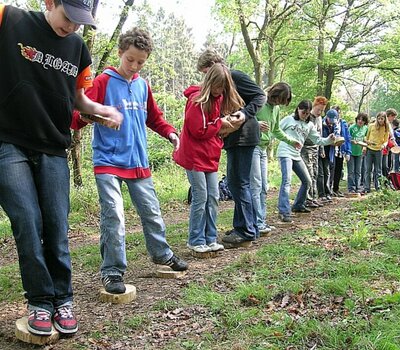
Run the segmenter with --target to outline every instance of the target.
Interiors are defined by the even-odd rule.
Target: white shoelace
[[[70,307],[64,306],[66,307],[59,307],[57,310],[57,311],[63,319],[64,318],[72,318],[73,316],[72,311]]]
[[[31,316],[33,314],[35,318],[42,321],[46,321],[50,319],[50,314],[48,312],[39,310],[31,310],[30,313]]]

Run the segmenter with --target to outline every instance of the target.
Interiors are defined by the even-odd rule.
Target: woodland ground
[[[278,243],[288,235],[295,235],[297,231],[311,228],[322,227],[332,220],[339,223],[341,218],[350,208],[355,199],[339,198],[328,206],[313,210],[311,214],[297,214],[293,224],[283,224],[279,222],[275,208],[270,208],[270,224],[276,226],[276,230],[266,236],[262,237],[249,248],[229,249],[213,259],[198,259],[191,256],[185,245],[188,210],[187,204],[179,204],[164,211],[164,218],[168,226],[182,231],[179,237],[171,245],[176,253],[188,261],[191,268],[184,278],[174,280],[154,278],[154,266],[146,256],[142,248],[140,255],[128,262],[129,268],[125,277],[125,282],[135,285],[137,289],[137,299],[129,304],[118,305],[102,303],[98,299],[98,292],[100,285],[97,268],[87,267],[78,256],[73,259],[73,282],[75,297],[75,311],[79,320],[80,330],[74,337],[61,339],[57,344],[39,347],[17,341],[14,335],[14,324],[17,319],[26,315],[26,307],[22,296],[12,302],[4,301],[0,303],[0,350],[35,349],[77,350],[82,349],[104,350],[125,349],[174,349],[174,342],[178,339],[188,339],[191,345],[196,343],[189,349],[203,349],[200,336],[205,333],[213,334],[218,331],[215,327],[215,320],[210,309],[200,305],[180,306],[184,291],[193,282],[201,284],[214,274],[241,259],[242,256],[254,253],[268,245]],[[72,227],[70,234],[70,249],[84,255],[86,245],[98,245],[98,234],[89,234],[82,228],[86,225],[96,231],[98,218],[91,218],[82,225]],[[0,266],[4,266],[17,263],[13,239],[10,237],[1,241]],[[225,215],[227,223],[231,221],[233,201],[221,202],[220,208],[221,216]],[[133,236],[141,234],[137,218],[130,221],[130,231]],[[245,281],[250,277],[238,267],[237,272]],[[219,286],[222,292],[228,287],[224,283]],[[127,245],[137,245],[139,242],[134,239]],[[230,228],[226,225],[218,227],[222,231]],[[276,192],[272,191],[269,196],[276,199]],[[306,349],[318,349],[311,345]],[[235,349],[244,349],[238,345]],[[286,300],[281,300],[282,306]]]

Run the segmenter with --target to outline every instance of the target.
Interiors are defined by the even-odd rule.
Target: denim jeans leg
[[[380,186],[379,180],[382,175],[382,152],[380,151],[374,151],[374,185],[376,190],[379,190]]]
[[[348,191],[351,192],[355,192],[356,190],[356,178],[355,169],[356,157],[355,157],[351,155],[349,160],[347,163],[348,179],[347,177],[348,185]]]
[[[317,181],[317,185],[318,197],[321,198],[326,196],[325,192],[324,179],[324,168],[323,159],[322,157],[318,157],[318,166]]]
[[[371,176],[373,159],[373,155],[371,150],[369,149],[367,149],[367,153],[365,157],[365,168],[364,187],[365,191],[369,192],[371,189]]]
[[[360,183],[360,187],[364,189],[365,187],[365,183],[366,165],[366,155],[363,154],[361,157],[361,174]]]
[[[166,238],[166,231],[165,224],[162,218],[159,202],[155,191],[153,181],[151,177],[147,178],[127,180],[124,181],[127,183],[131,199],[135,206],[140,217],[143,229],[147,250],[153,262],[159,264],[163,264],[169,260],[172,257],[173,253],[168,244]]]
[[[394,166],[393,168],[394,172],[399,172],[400,170],[400,155],[398,154],[393,154],[393,162]]]
[[[260,197],[261,211],[261,222],[266,223],[267,207],[267,203],[268,181],[268,164],[267,151],[265,148],[262,152],[260,159],[261,173],[261,181],[262,185]]]
[[[295,199],[293,203],[293,208],[303,208],[305,204],[305,202],[307,198],[307,194],[312,184],[312,181],[309,173],[305,164],[303,160],[302,159],[298,161],[297,160],[293,160],[293,164],[292,166],[293,170],[298,177],[300,179],[301,183],[299,190]]]
[[[256,222],[259,229],[265,225],[265,213],[266,207],[265,203],[266,197],[266,184],[262,182],[265,181],[266,177],[265,173],[266,169],[266,155],[264,155],[265,151],[264,151],[257,145],[253,154],[250,177],[250,185],[254,210],[256,211],[257,216],[257,220]]]
[[[206,228],[205,232],[206,240],[206,244],[208,245],[217,241],[217,221],[219,201],[219,195],[218,174],[216,171],[211,173],[206,173],[207,190],[206,217]]]
[[[354,158],[354,177],[355,191],[360,192],[361,190],[361,176],[362,156],[357,156],[353,157],[352,155],[352,158]]]
[[[258,229],[256,224],[257,218],[256,212],[253,206],[250,184],[250,174],[252,159],[255,147],[245,147],[240,146],[227,149],[227,171],[228,185],[231,191],[235,204],[233,222],[233,226],[238,235],[247,240],[254,240],[258,235]]]
[[[285,215],[289,215],[291,212],[290,202],[289,198],[291,186],[292,174],[292,162],[293,162],[291,158],[283,157],[278,157],[280,164],[282,176],[282,180],[279,193],[278,204],[278,209],[280,214]]]
[[[72,301],[73,297],[71,281],[71,264],[68,246],[69,180],[69,172],[67,159],[63,157],[51,156],[26,150],[11,144],[0,143],[0,204],[10,219],[19,257],[19,262],[22,282],[29,305],[42,308],[52,312],[55,306]]]
[[[189,171],[187,169],[186,173],[192,190],[192,201],[190,207],[189,227],[189,231],[188,244],[192,246],[202,245],[206,245],[206,239],[205,235],[206,227],[206,217],[207,213],[206,209],[207,201],[207,186],[205,172]]]
[[[109,174],[98,174],[95,176],[99,197],[101,210],[100,221],[100,229],[101,233],[100,242],[100,250],[102,258],[101,275],[103,277],[107,275],[117,275],[121,276],[125,273],[127,266],[125,239],[125,223],[123,203],[123,199],[121,191],[122,181],[117,176]]]

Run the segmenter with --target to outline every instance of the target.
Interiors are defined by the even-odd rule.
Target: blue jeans
[[[354,156],[352,155],[351,154],[350,159],[347,163],[348,173],[348,191],[351,192],[360,192],[361,190],[361,184],[360,186],[361,178],[361,177],[362,155],[358,156]]]
[[[298,209],[303,208],[307,197],[308,190],[311,185],[312,181],[305,164],[303,160],[293,160],[287,157],[279,157],[279,160],[281,168],[282,177],[282,181],[279,194],[278,203],[278,209],[280,214],[285,215],[290,215],[291,209],[289,199],[291,187],[292,173],[292,169],[301,181],[301,185],[298,192],[293,204],[292,208]]]
[[[393,158],[393,168],[394,172],[400,172],[400,155],[398,154],[392,154]]]
[[[218,173],[216,172],[209,173],[194,171],[186,171],[192,190],[192,200],[190,209],[189,230],[189,236],[188,243],[193,246],[200,245],[208,245],[217,241],[217,229],[216,224],[218,212],[219,191],[218,180]]]
[[[330,183],[330,176],[331,178],[330,170],[329,157],[323,157],[319,156],[318,161],[318,174],[317,179],[318,197],[321,198],[332,195],[331,194]]]
[[[266,224],[266,203],[268,182],[267,178],[268,172],[268,164],[267,153],[266,149],[256,146],[253,154],[250,177],[250,185],[252,196],[253,206],[256,212],[257,217],[257,221],[256,221],[258,229],[264,228]]]
[[[374,176],[374,185],[376,190],[380,189],[379,188],[379,178],[380,178],[382,174],[381,170],[382,160],[382,152],[380,151],[376,151],[369,149],[367,149],[367,151],[365,161],[365,180],[364,189],[369,192],[371,188],[371,173],[373,168]]]
[[[254,148],[254,146],[239,146],[227,149],[227,173],[228,185],[233,197],[235,204],[233,222],[234,231],[241,237],[246,240],[254,240],[259,236],[258,229],[256,224],[257,220],[256,212],[253,206],[252,197],[250,186],[250,173]]]
[[[165,231],[165,225],[161,215],[159,203],[154,188],[152,178],[138,179],[122,179],[114,175],[104,174],[99,174],[95,176],[99,195],[101,209],[100,226],[101,233],[100,242],[100,248],[103,261],[101,267],[101,276],[110,275],[123,275],[126,270],[127,264],[125,244],[125,229],[123,199],[121,191],[121,186],[124,181],[127,185],[131,200],[135,207],[142,223],[146,246],[148,252],[153,262],[162,264],[171,258],[173,254],[166,240]]]
[[[9,217],[18,252],[22,283],[28,303],[31,307],[38,307],[53,312],[55,307],[72,302],[73,297],[71,281],[71,262],[68,244],[69,182],[69,170],[66,158],[48,155],[24,149],[14,145],[0,142],[0,204]]]

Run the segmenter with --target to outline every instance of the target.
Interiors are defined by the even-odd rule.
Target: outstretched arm
[[[101,124],[111,128],[117,129],[122,122],[123,118],[122,114],[115,108],[111,106],[106,106],[99,103],[93,101],[84,94],[84,89],[77,89],[76,93],[75,108],[84,113],[90,115],[99,115],[106,118]]]

